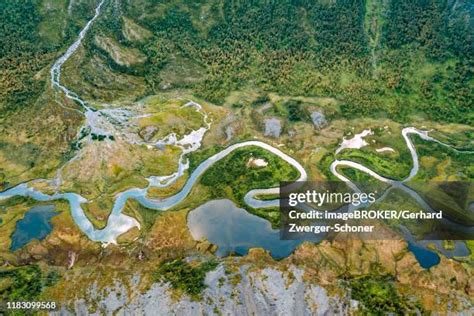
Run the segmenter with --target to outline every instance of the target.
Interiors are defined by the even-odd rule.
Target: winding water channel
[[[211,125],[206,121],[207,116],[203,114],[207,126],[194,131],[180,139],[173,133],[153,145],[159,146],[166,145],[177,146],[183,150],[178,163],[178,169],[174,174],[166,176],[157,176],[148,178],[149,184],[146,188],[133,188],[122,192],[117,195],[106,225],[104,229],[96,229],[86,215],[81,205],[89,202],[87,199],[74,192],[46,194],[24,183],[18,185],[0,193],[0,199],[5,199],[16,196],[29,197],[38,201],[65,200],[69,202],[72,216],[77,226],[92,240],[106,244],[116,243],[118,236],[135,227],[141,228],[139,222],[135,219],[122,213],[125,204],[128,199],[133,199],[139,202],[144,207],[160,211],[165,211],[178,205],[188,196],[196,182],[207,169],[236,150],[244,147],[253,146],[259,147],[276,155],[294,167],[299,173],[298,181],[304,181],[308,178],[305,170],[299,162],[280,150],[270,145],[260,141],[249,141],[233,144],[205,160],[194,169],[181,191],[172,196],[162,199],[152,199],[147,197],[148,189],[152,187],[168,187],[180,177],[184,175],[184,171],[190,167],[185,155],[200,148],[202,139]],[[425,140],[432,141],[438,141],[427,135],[427,131],[421,131],[413,127],[407,127],[402,130],[402,135],[411,154],[413,166],[408,176],[402,181],[393,180],[380,175],[359,163],[347,160],[335,160],[330,167],[332,174],[345,183],[355,191],[360,192],[359,188],[347,178],[338,172],[338,167],[350,167],[366,173],[376,179],[393,186],[403,188],[421,204],[426,205],[422,198],[415,192],[403,184],[412,179],[418,173],[419,163],[415,147],[410,138],[410,134],[415,134]],[[93,17],[81,31],[78,38],[54,64],[51,69],[51,82],[54,87],[60,89],[66,97],[79,103],[85,110],[86,121],[90,120],[93,115],[100,115],[76,94],[60,83],[62,65],[71,57],[81,44],[92,24],[98,17],[104,1],[102,0],[97,7]],[[249,191],[243,199],[249,207],[256,208],[278,207],[280,200],[258,200],[256,196],[279,194],[279,188],[262,188]],[[197,111],[201,111],[201,107],[192,101],[185,105],[196,106]]]

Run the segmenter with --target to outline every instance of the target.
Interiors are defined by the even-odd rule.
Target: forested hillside
[[[337,100],[330,114],[337,118],[355,118],[359,117],[388,118],[404,123],[416,119],[473,124],[473,18],[474,4],[467,0],[413,0],[227,1],[207,0],[197,1],[105,0],[101,13],[78,50],[62,68],[61,82],[88,102],[115,104],[139,100],[146,96],[179,89],[218,105],[224,104],[232,91],[240,91],[264,95],[269,91],[286,96],[330,97]],[[7,0],[0,3],[0,151],[0,179],[23,175],[27,171],[41,175],[54,170],[63,161],[67,160],[82,120],[77,106],[52,89],[49,80],[50,67],[76,38],[80,30],[91,17],[99,1],[89,0]],[[4,175],[6,169],[15,171]]]
[[[474,18],[474,0],[0,0],[0,246],[0,299],[18,303],[23,301],[54,302],[63,313],[128,314],[140,313],[185,314],[307,314],[462,313],[473,310],[473,284],[474,242],[458,240],[418,240],[437,237],[436,231],[461,233],[447,237],[469,238],[473,192],[468,187],[474,178]],[[278,210],[280,184],[294,180],[312,182],[320,198],[303,205],[338,215],[340,210],[400,210],[399,216],[386,216],[377,222],[362,220],[336,221],[338,226],[308,218],[318,212],[298,213],[291,229],[300,240],[281,240],[277,229],[286,217]],[[354,191],[351,204],[330,203],[335,180]],[[377,202],[361,204],[362,196],[376,193]],[[365,238],[376,228],[386,240]],[[421,221],[442,214],[442,223]]]
[[[7,0],[0,2],[0,171],[0,187],[4,179],[15,179],[24,175],[26,179],[35,175],[43,176],[48,172],[55,169],[60,161],[69,150],[70,142],[76,134],[82,118],[78,113],[65,110],[63,97],[52,92],[49,77],[49,70],[54,60],[58,58],[72,42],[93,12],[96,5],[95,1],[77,1],[72,4],[68,1]]]
[[[389,115],[400,121],[407,120],[410,114],[426,115],[438,121],[472,122],[472,106],[473,24],[472,13],[474,5],[469,1],[411,0],[393,1],[211,1],[106,1],[103,15],[87,40],[88,53],[83,58],[99,57],[117,73],[130,75],[145,79],[145,85],[137,96],[171,88],[192,88],[195,94],[220,105],[231,91],[251,88],[291,95],[332,96],[342,101],[341,115]],[[5,109],[28,104],[29,97],[39,94],[44,82],[32,79],[37,72],[51,63],[57,52],[73,39],[81,24],[93,11],[94,1],[74,1],[73,12],[68,1],[57,2],[22,0],[20,5],[15,1],[3,1],[0,5],[2,35],[1,51],[2,87],[1,103]],[[146,62],[120,63],[113,59],[100,39],[110,40],[108,50],[136,52]],[[87,82],[97,74],[89,72],[77,74]],[[108,88],[94,83],[93,89],[99,90]]]
[[[76,37],[83,23],[91,15],[94,3],[79,3],[68,11],[67,1],[60,1],[8,0],[0,2],[0,29],[2,36],[0,36],[0,69],[1,73],[0,90],[0,117],[13,110],[26,106],[30,106],[35,100],[44,88],[45,79],[47,79],[47,72],[41,76],[36,75],[44,68],[48,67],[66,45]]]
[[[333,96],[343,101],[342,115],[389,115],[400,121],[407,120],[410,114],[426,115],[435,120],[466,122],[472,122],[472,65],[473,61],[472,20],[473,4],[468,1],[368,1],[221,1],[178,2],[132,1],[122,5],[123,14],[154,34],[146,40],[138,43],[128,42],[120,30],[122,24],[116,23],[114,34],[123,45],[137,47],[147,55],[147,64],[137,74],[145,76],[148,83],[155,89],[168,80],[163,74],[184,69],[202,69],[199,82],[191,84],[197,94],[215,103],[221,103],[230,91],[252,87],[284,94]],[[175,87],[184,84],[177,79]],[[185,72],[181,75],[193,75]]]

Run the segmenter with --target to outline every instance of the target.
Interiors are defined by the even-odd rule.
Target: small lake
[[[270,222],[264,219],[252,214],[241,208],[239,208],[230,200],[223,199],[210,201],[200,206],[189,213],[188,218],[188,226],[192,235],[195,240],[200,240],[205,239],[218,247],[215,255],[224,256],[234,253],[241,255],[247,254],[250,248],[262,248],[270,252],[273,258],[280,259],[289,256],[298,245],[302,243],[302,240],[280,240],[280,231],[272,228]]]
[[[435,252],[426,248],[426,247],[417,244],[409,241],[408,244],[408,249],[412,252],[419,263],[423,268],[428,269],[440,263],[440,259],[439,255]]]
[[[51,218],[59,213],[54,211],[55,207],[54,205],[42,205],[33,207],[28,211],[26,213],[23,219],[19,220],[16,224],[15,230],[12,236],[12,241],[10,249],[14,251],[29,243],[32,239],[42,240],[51,232],[52,226],[50,222]]]
[[[304,240],[280,240],[280,233],[278,229],[273,229],[268,221],[246,211],[245,209],[239,208],[231,201],[226,199],[210,201],[200,206],[189,213],[187,221],[189,230],[195,240],[200,240],[205,239],[218,247],[215,255],[222,256],[226,256],[230,254],[246,255],[250,248],[262,248],[268,251],[275,259],[279,259],[289,256],[297,246],[301,244]],[[410,234],[404,234],[408,243],[408,250],[412,252],[419,263],[423,268],[428,269],[440,263],[440,257],[438,253],[428,248],[426,243],[432,243],[436,246],[440,246],[441,241],[429,241],[415,242]],[[469,251],[464,243],[457,242],[455,248],[451,251],[442,251],[442,253],[448,257],[469,255]],[[316,237],[312,242],[317,242]]]

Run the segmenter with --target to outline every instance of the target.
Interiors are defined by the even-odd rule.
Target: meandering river
[[[298,161],[280,150],[266,143],[259,141],[249,141],[233,144],[205,160],[194,169],[181,191],[172,196],[162,199],[152,199],[147,197],[148,189],[152,187],[167,187],[184,175],[184,171],[190,167],[185,155],[199,149],[203,138],[210,125],[207,121],[208,116],[204,115],[207,126],[191,132],[180,139],[174,134],[169,135],[153,145],[167,145],[178,146],[183,151],[178,163],[178,171],[171,175],[150,177],[148,186],[144,188],[133,188],[122,192],[117,195],[106,225],[104,229],[96,229],[84,212],[82,205],[90,201],[75,192],[46,194],[32,187],[26,183],[21,184],[0,193],[0,199],[5,199],[15,196],[29,197],[38,201],[65,200],[69,202],[72,216],[77,225],[91,240],[107,244],[116,243],[118,236],[135,227],[140,228],[139,222],[135,219],[122,213],[125,204],[128,199],[134,199],[145,207],[160,211],[165,211],[178,205],[189,195],[196,182],[207,169],[236,150],[244,147],[253,146],[259,147],[276,155],[294,167],[299,173],[298,181],[305,181],[308,177],[306,171]],[[407,127],[402,130],[402,135],[411,154],[413,165],[408,176],[402,181],[393,180],[380,175],[359,163],[347,160],[335,160],[330,167],[330,171],[339,179],[344,182],[356,192],[360,192],[359,188],[347,178],[339,173],[337,168],[341,166],[354,168],[363,172],[382,182],[404,189],[418,201],[426,206],[426,204],[418,194],[403,184],[412,179],[418,173],[419,163],[415,147],[409,136],[413,134],[430,141],[438,141],[429,136],[426,131],[421,131],[413,127]],[[51,69],[51,82],[54,87],[60,89],[66,97],[79,103],[84,108],[87,122],[93,122],[101,113],[91,109],[83,99],[60,83],[61,73],[61,67],[74,53],[78,49],[92,24],[98,18],[104,0],[102,0],[97,7],[94,15],[81,31],[78,38],[54,64]],[[252,208],[260,208],[275,207],[279,206],[279,200],[258,200],[256,196],[279,194],[279,188],[262,188],[249,191],[244,198],[245,203]],[[197,110],[202,111],[200,105],[190,102],[184,106],[194,105]]]

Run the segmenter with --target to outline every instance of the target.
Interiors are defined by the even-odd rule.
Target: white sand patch
[[[376,152],[380,153],[385,152],[395,152],[395,150],[393,148],[389,147],[384,147],[376,149]]]
[[[246,165],[248,167],[266,167],[268,164],[269,163],[265,160],[261,158],[255,158],[251,157],[248,161]]]
[[[335,153],[337,154],[344,149],[359,149],[363,147],[368,145],[368,144],[363,138],[367,136],[373,135],[373,133],[370,128],[369,130],[365,130],[358,134],[355,134],[353,138],[349,139],[347,139],[343,138],[343,140],[340,146],[336,151]]]

